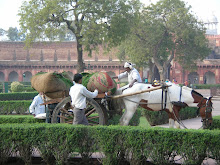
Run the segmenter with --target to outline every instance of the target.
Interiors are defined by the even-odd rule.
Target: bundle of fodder
[[[65,97],[69,95],[69,90],[70,88],[73,84],[72,80],[69,78],[64,77],[62,73],[58,73],[52,72],[47,73],[43,72],[39,72],[31,78],[31,84],[32,88],[33,88],[40,93],[41,92],[42,92],[48,97],[52,99]]]
[[[110,91],[114,94],[117,88],[117,85],[115,81],[105,72],[96,72],[94,73],[82,73],[83,77],[83,81],[82,83],[88,90],[93,91],[96,89],[98,89],[99,93],[102,93]]]

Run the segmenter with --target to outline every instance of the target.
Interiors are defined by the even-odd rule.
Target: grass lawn
[[[140,118],[140,122],[138,126],[146,128],[150,128],[151,127],[146,118],[142,116]]]

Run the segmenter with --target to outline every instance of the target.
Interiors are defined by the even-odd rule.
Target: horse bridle
[[[213,108],[211,103],[210,102],[211,105],[209,105],[209,101],[211,97],[208,99],[203,97],[203,98],[200,102],[199,104],[202,104],[203,100],[206,99],[206,104],[198,108],[198,110],[199,112],[201,108],[206,107],[205,112],[205,118],[200,120],[202,121],[200,122],[206,121],[204,122],[209,122],[207,121],[212,120],[212,117],[210,118],[207,117],[207,113],[213,112],[212,111]]]

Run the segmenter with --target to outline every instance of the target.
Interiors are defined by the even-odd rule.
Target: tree
[[[77,71],[81,73],[84,69],[83,60],[83,50],[88,51],[90,56],[93,50],[97,49],[98,45],[103,44],[107,45],[109,47],[117,46],[118,44],[126,38],[126,34],[130,33],[130,26],[135,15],[135,13],[139,11],[139,0],[95,0],[91,1],[85,0],[31,0],[31,1],[23,3],[19,12],[21,18],[19,21],[20,25],[22,28],[22,33],[26,34],[26,41],[25,41],[27,45],[35,41],[40,41],[48,39],[53,40],[58,39],[58,34],[60,34],[61,27],[65,26],[76,36],[78,58],[77,61]]]
[[[0,36],[3,36],[6,32],[4,29],[0,28]]]
[[[119,56],[125,58],[124,54],[128,54],[128,58],[136,63],[140,66],[149,65],[153,62],[159,70],[160,78],[162,81],[169,77],[167,77],[167,72],[172,60],[178,61],[184,68],[189,70],[195,68],[197,60],[202,60],[209,55],[210,50],[208,47],[208,41],[205,36],[205,29],[202,23],[198,21],[190,12],[191,7],[187,7],[183,1],[179,0],[161,0],[156,5],[152,4],[143,10],[130,35],[127,40],[123,44],[121,50],[122,50]]]
[[[18,29],[17,28],[17,27],[12,28],[14,27],[9,27],[8,31],[7,32],[7,37],[8,37],[10,41],[24,41],[25,37],[25,35],[24,34],[20,34]]]

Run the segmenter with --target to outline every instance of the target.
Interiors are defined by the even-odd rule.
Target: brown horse
[[[182,108],[187,106],[193,103],[197,103],[198,110],[202,119],[203,124],[203,128],[209,127],[212,123],[212,104],[211,97],[207,98],[203,97],[202,95],[188,87],[180,87],[179,85],[169,82],[167,82],[168,87],[164,90],[161,89],[135,95],[129,96],[122,98],[123,103],[118,103],[117,99],[117,105],[113,105],[116,107],[124,105],[125,111],[120,120],[120,125],[128,125],[130,120],[133,116],[136,110],[139,105],[144,108],[151,111],[157,111],[164,110],[168,113],[169,119],[169,128],[173,128],[175,122],[176,128],[180,128],[179,112]],[[122,90],[122,94],[127,94],[152,88],[155,88],[150,84],[137,83],[131,88],[123,87],[127,90],[118,89],[117,94],[120,94]]]

